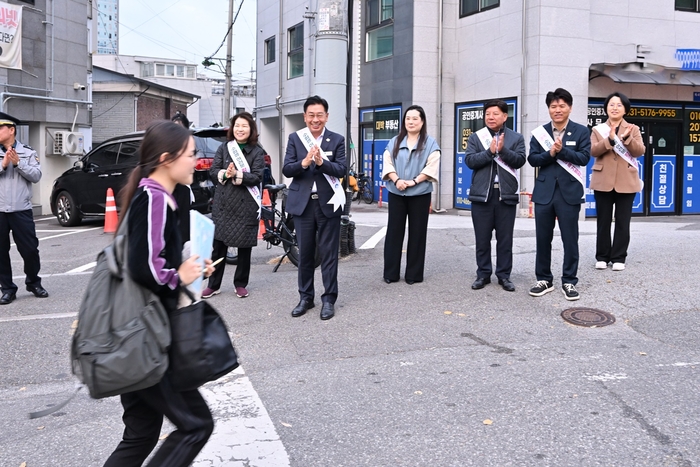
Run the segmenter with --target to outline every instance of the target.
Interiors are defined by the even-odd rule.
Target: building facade
[[[97,53],[102,54],[119,55],[119,43],[118,39],[119,27],[119,0],[92,0],[97,3],[95,4],[97,13],[96,17],[97,45]]]
[[[64,171],[73,165],[75,158],[57,153],[55,142],[57,131],[82,133],[85,150],[90,146],[90,126],[91,116],[90,77],[92,43],[88,32],[92,21],[93,12],[91,3],[86,0],[73,0],[59,4],[55,1],[43,0],[25,1],[8,0],[1,2],[3,27],[9,27],[11,22],[21,23],[21,35],[17,34],[12,40],[20,46],[21,60],[17,68],[0,65],[0,111],[6,112],[20,119],[22,123],[18,128],[18,139],[37,151],[42,169],[42,180],[34,185],[32,202],[36,214],[50,214],[49,201],[53,180]],[[22,11],[16,15],[8,10],[20,6]]]
[[[137,78],[133,76],[93,66],[93,139],[96,144],[116,136],[120,136],[134,131],[145,130],[152,121],[162,119],[168,120],[178,111],[185,114],[188,108],[199,96]]]
[[[602,101],[612,91],[624,92],[633,102],[629,120],[641,126],[648,149],[641,164],[645,187],[635,203],[635,212],[643,215],[700,213],[700,176],[693,173],[700,164],[700,95],[693,87],[700,83],[700,15],[696,0],[561,0],[522,0],[517,2],[498,0],[359,0],[351,2],[351,130],[349,136],[357,149],[354,164],[372,175],[377,192],[380,186],[381,154],[389,138],[397,134],[404,110],[416,103],[425,108],[429,133],[438,139],[442,149],[441,176],[433,203],[434,207],[470,209],[467,196],[472,174],[463,162],[467,135],[483,126],[482,104],[489,99],[505,99],[512,110],[508,124],[529,139],[532,129],[550,120],[544,100],[547,92],[563,86],[575,96],[571,120],[592,125],[603,122]],[[258,0],[258,117],[271,140],[276,131],[286,140],[275,121],[292,127],[302,125],[298,102],[314,91],[313,73],[319,56],[313,56],[320,1],[278,1]],[[526,165],[521,172],[521,189],[530,192],[534,184],[535,170]],[[595,216],[594,196],[587,194],[586,215]],[[294,33],[296,29],[304,31],[301,49]],[[297,77],[298,63],[304,63],[304,72]],[[300,49],[304,60],[291,60]]]
[[[224,80],[210,78],[197,72],[197,65],[188,63],[184,60],[124,55],[94,55],[93,60],[94,65],[109,70],[128,75],[200,97],[190,104],[183,112],[195,127],[207,127],[215,125],[226,125],[226,118],[224,110]],[[240,80],[232,83],[231,102],[231,114],[246,110],[252,113],[255,100],[255,82],[250,80]]]

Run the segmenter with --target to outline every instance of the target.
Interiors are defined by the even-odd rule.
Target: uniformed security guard
[[[31,147],[24,145],[16,140],[16,125],[20,123],[19,120],[7,114],[0,112],[0,194],[0,286],[2,293],[0,305],[7,305],[15,299],[18,287],[13,283],[10,256],[10,230],[18,250],[24,261],[24,266],[26,289],[37,297],[42,298],[48,297],[48,292],[42,287],[39,275],[40,263],[38,244],[32,210],[32,184],[40,181],[41,175],[38,155]]]

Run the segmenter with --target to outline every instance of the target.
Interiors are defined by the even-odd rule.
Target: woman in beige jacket
[[[630,222],[633,203],[636,193],[642,190],[642,183],[639,177],[637,158],[644,154],[646,149],[638,126],[629,123],[622,118],[630,111],[630,101],[625,95],[616,92],[609,95],[604,102],[604,110],[608,118],[606,122],[595,127],[591,134],[591,154],[595,159],[590,184],[595,196],[597,216],[596,269],[606,269],[609,262],[613,264],[612,269],[616,271],[624,270],[630,236]],[[616,226],[615,227],[614,238],[611,243],[611,226],[614,206]]]

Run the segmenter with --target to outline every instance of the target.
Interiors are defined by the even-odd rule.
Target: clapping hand
[[[236,173],[235,168],[233,163],[230,163],[226,170],[226,178],[229,179],[235,177]]]
[[[301,163],[302,167],[306,168],[316,161],[316,155],[319,151],[319,146],[313,146],[309,151],[306,156],[302,161]]]
[[[315,146],[315,147],[317,150],[314,156],[314,162],[315,162],[317,166],[319,166],[323,165],[324,160],[322,156],[322,153],[319,146]]]
[[[550,150],[550,154],[553,158],[554,157],[561,151],[562,147],[562,141],[560,137],[558,137],[554,143]]]
[[[5,154],[2,164],[3,168],[7,168],[11,162],[14,166],[17,166],[19,162],[19,157],[14,148],[11,147]]]
[[[632,132],[636,127],[638,130],[638,126],[633,124],[630,124],[624,132],[624,133],[620,135],[620,139],[625,140]]]
[[[493,138],[490,145],[489,151],[493,154],[497,154],[501,153],[504,144],[503,139],[500,134],[496,134]]]

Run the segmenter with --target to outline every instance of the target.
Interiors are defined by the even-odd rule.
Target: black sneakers
[[[565,283],[562,286],[562,292],[565,296],[566,299],[570,301],[579,300],[580,296],[574,285],[575,284]]]
[[[554,289],[552,282],[544,280],[539,280],[529,291],[529,295],[536,297],[542,296],[550,292]]]

